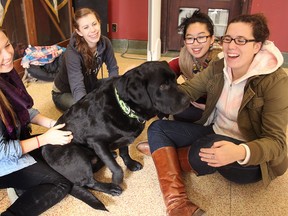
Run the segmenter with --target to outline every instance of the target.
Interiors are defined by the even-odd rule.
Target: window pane
[[[214,33],[216,37],[220,37],[224,35],[227,26],[229,14],[229,10],[223,9],[209,9],[208,12],[209,17],[211,18],[213,22],[215,27],[214,28]]]

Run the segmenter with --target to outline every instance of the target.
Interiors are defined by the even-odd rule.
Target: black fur
[[[72,143],[64,146],[46,145],[42,149],[43,156],[49,165],[75,184],[70,194],[82,200],[95,209],[107,210],[104,205],[84,187],[86,187],[113,195],[120,195],[123,189],[119,186],[123,180],[123,171],[116,161],[112,153],[114,149],[119,149],[120,155],[128,169],[132,171],[136,171],[142,169],[142,165],[130,157],[128,151],[128,147],[143,130],[145,125],[145,120],[149,120],[160,112],[170,114],[174,114],[183,110],[189,106],[189,98],[180,91],[178,89],[174,72],[169,67],[166,61],[161,62],[147,62],[127,72],[122,76],[100,80],[97,88],[74,105],[58,119],[57,124],[64,123],[66,124],[63,130],[69,130],[73,132],[73,139]],[[93,172],[97,171],[101,166],[101,161],[112,171],[112,183],[102,183],[94,179]],[[129,117],[122,110],[118,103],[115,95],[114,88],[116,88],[120,98],[128,104],[131,109],[135,111],[139,119]],[[93,160],[98,163],[92,163]]]

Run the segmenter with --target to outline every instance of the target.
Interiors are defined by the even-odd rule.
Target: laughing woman
[[[160,186],[167,209],[168,216],[180,216],[202,215],[204,211],[188,199],[180,172],[192,172],[199,176],[218,172],[228,180],[240,184],[254,183],[262,180],[264,185],[268,185],[272,180],[286,172],[288,165],[286,135],[288,116],[288,76],[281,66],[284,58],[279,50],[272,42],[268,41],[269,31],[265,17],[259,13],[254,15],[242,15],[233,19],[229,23],[225,34],[222,38],[224,58],[214,62],[206,69],[181,85],[181,89],[187,93],[193,101],[207,93],[206,107],[201,119],[197,123],[188,123],[176,121],[167,121],[159,120],[152,123],[148,130],[148,139],[152,156],[157,172]]]
[[[53,127],[55,121],[40,114],[37,110],[32,108],[33,104],[33,100],[27,92],[19,76],[13,67],[13,60],[14,50],[10,42],[4,33],[0,29],[0,168],[0,189],[11,187],[17,189],[24,190],[23,194],[4,212],[0,216],[24,215],[22,216],[36,216],[47,210],[65,197],[71,189],[71,183],[44,163],[35,161],[33,157],[28,154],[43,145],[50,144],[60,145],[69,143],[73,137],[70,131],[64,131],[58,130],[65,126],[64,124]],[[31,137],[29,123],[40,125],[51,129],[43,134],[35,137]]]
[[[54,80],[54,84],[52,94],[52,98],[57,108],[63,111],[66,110],[88,93],[95,89],[97,84],[97,75],[104,62],[108,68],[109,77],[118,75],[118,66],[110,40],[101,34],[101,24],[99,15],[93,10],[86,8],[81,8],[75,12],[73,24],[75,31],[70,40],[67,48],[64,54],[63,62],[57,75]]]

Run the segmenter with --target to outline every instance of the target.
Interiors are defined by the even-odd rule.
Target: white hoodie
[[[237,122],[238,111],[240,107],[242,100],[244,92],[244,88],[248,79],[249,78],[256,75],[261,75],[273,73],[275,71],[283,64],[283,57],[281,53],[274,43],[270,41],[266,41],[263,45],[261,49],[255,56],[252,63],[249,68],[246,74],[240,78],[236,80],[232,81],[232,77],[231,68],[228,67],[224,59],[224,85],[222,93],[216,105],[216,107],[213,118],[214,122],[213,128],[216,134],[225,135],[237,139],[246,141],[240,132]],[[212,115],[207,120],[212,119]]]

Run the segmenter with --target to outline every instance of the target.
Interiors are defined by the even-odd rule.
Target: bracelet
[[[40,143],[38,137],[39,136],[36,136],[37,144],[38,144],[38,148],[40,148]]]

